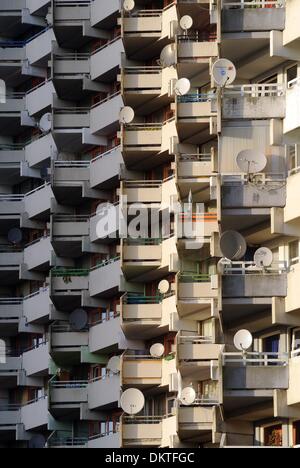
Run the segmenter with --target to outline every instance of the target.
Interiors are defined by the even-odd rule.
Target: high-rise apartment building
[[[0,447],[177,448],[256,446],[300,446],[300,173],[300,1],[294,0],[0,0],[0,78],[2,82],[0,114]],[[194,237],[179,233],[183,220],[201,227],[201,233]],[[120,235],[128,227],[140,229],[141,236]],[[122,225],[112,222],[114,212],[126,216]],[[148,216],[139,221],[139,205]],[[243,329],[239,343],[235,334]]]

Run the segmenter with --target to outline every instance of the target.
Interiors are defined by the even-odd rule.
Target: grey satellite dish
[[[190,89],[191,89],[191,85],[190,81],[186,78],[180,78],[176,83],[174,88],[175,94],[179,96],[183,96],[189,93]]]
[[[88,322],[88,316],[85,310],[83,309],[75,309],[70,315],[69,321],[70,323],[71,328],[75,331],[80,331],[84,329],[87,326]]]
[[[239,233],[235,231],[225,231],[221,236],[220,241],[220,248],[225,258],[234,261],[240,260],[246,253],[247,249],[247,245],[245,240],[243,236]]]
[[[111,358],[110,358],[107,364],[107,369],[113,373],[114,374],[118,374],[120,371],[120,358],[119,356],[115,356]]]
[[[220,275],[223,275],[227,266],[228,267],[230,268],[232,266],[232,262],[227,258],[223,258],[221,259],[220,259],[217,265],[217,270]]]
[[[121,110],[119,116],[119,122],[122,124],[128,124],[132,122],[134,118],[135,114],[134,110],[131,107],[127,106],[122,109]]]
[[[158,358],[162,357],[165,351],[164,345],[160,343],[156,343],[152,345],[150,349],[150,353],[152,357]]]
[[[52,122],[52,114],[50,113],[46,113],[46,114],[42,116],[38,124],[39,129],[44,133],[46,133],[50,131],[51,130]]]
[[[40,449],[44,448],[46,444],[46,440],[44,436],[41,434],[36,434],[38,435],[34,435],[30,440],[28,444],[29,448],[34,449]]]
[[[183,388],[181,392],[180,399],[181,403],[186,406],[190,406],[190,405],[194,404],[194,403],[196,399],[196,394],[195,390],[191,387],[185,387],[187,388]]]
[[[165,46],[162,51],[160,57],[160,63],[162,66],[167,68],[168,67],[174,66],[176,63],[176,57],[175,44],[170,44],[166,46]]]
[[[8,241],[12,244],[18,244],[22,241],[23,237],[23,233],[22,233],[21,229],[17,228],[13,228],[8,231],[8,236],[7,234]]]
[[[272,265],[273,261],[273,254],[271,250],[265,247],[262,247],[257,250],[254,255],[254,261],[257,267],[269,267]]]
[[[241,171],[245,173],[252,174],[258,173],[264,170],[267,164],[267,159],[264,154],[254,150],[242,150],[237,156],[236,160],[237,164]]]
[[[232,62],[226,59],[219,59],[213,64],[212,69],[212,75],[215,82],[218,86],[223,87],[227,85],[232,84],[236,78],[236,68]]]
[[[122,408],[124,412],[130,415],[134,415],[139,413],[144,407],[145,403],[145,398],[143,394],[140,390],[133,388],[131,388],[124,391],[121,396],[120,401],[121,408]]]
[[[163,280],[159,282],[158,289],[161,294],[166,294],[168,293],[170,289],[170,285],[168,281],[167,280]]]
[[[242,351],[247,351],[252,346],[253,342],[253,337],[251,333],[247,330],[240,330],[235,334],[234,339],[234,345],[237,350]]]
[[[193,24],[193,18],[188,15],[184,15],[180,20],[180,27],[185,31],[186,31],[192,28]]]
[[[124,10],[127,12],[131,12],[135,7],[135,1],[133,0],[124,0],[123,5]]]

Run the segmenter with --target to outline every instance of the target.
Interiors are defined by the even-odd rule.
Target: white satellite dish
[[[38,124],[39,129],[44,133],[46,133],[50,131],[51,130],[52,122],[52,114],[50,113],[45,113],[41,118]]]
[[[170,289],[170,285],[168,281],[167,280],[163,280],[159,282],[158,289],[161,294],[166,294],[168,293]]]
[[[247,330],[240,330],[235,334],[234,339],[234,345],[237,350],[242,351],[246,351],[252,346],[253,342],[253,337],[251,333]]]
[[[257,267],[268,267],[272,265],[273,261],[273,255],[272,251],[269,248],[263,247],[257,250],[254,255],[254,261]]]
[[[220,259],[217,265],[217,270],[220,275],[223,275],[225,271],[225,268],[228,267],[230,268],[232,266],[232,262],[227,258],[223,258],[221,259]]]
[[[8,233],[7,238],[10,243],[15,245],[21,243],[23,236],[21,229],[17,228],[13,228],[8,231]]]
[[[258,173],[264,170],[267,164],[267,159],[264,154],[254,150],[243,150],[237,155],[236,162],[240,170],[245,173],[253,174]]]
[[[133,0],[124,0],[123,5],[124,10],[127,12],[131,12],[135,7],[135,1]]]
[[[186,387],[182,389],[180,397],[180,400],[183,405],[187,406],[191,405],[195,402],[196,398],[196,393],[193,387]]]
[[[213,64],[212,69],[212,75],[215,82],[218,86],[223,87],[227,85],[231,84],[235,81],[236,77],[236,68],[234,64],[229,60],[225,59],[219,59]]]
[[[118,356],[112,356],[114,357],[110,358],[107,364],[107,369],[113,373],[114,374],[118,374],[120,371],[120,357]]]
[[[193,24],[193,18],[188,15],[184,15],[180,20],[180,27],[185,31],[186,31],[192,28]]]
[[[182,96],[187,95],[191,88],[191,84],[190,81],[186,78],[180,78],[176,83],[174,88],[175,94],[179,96]]]
[[[83,309],[78,308],[80,309],[76,309],[70,314],[69,321],[71,328],[75,331],[79,331],[83,330],[87,325],[88,323],[88,317],[87,312]]]
[[[165,351],[164,345],[160,343],[156,343],[152,345],[150,349],[150,353],[152,357],[158,358],[162,357]]]
[[[175,44],[168,44],[168,45],[164,47],[161,53],[159,63],[160,63],[162,67],[170,67],[175,65],[176,63],[176,55]]]
[[[234,261],[241,260],[239,259],[243,258],[247,250],[247,245],[245,240],[243,236],[238,232],[229,230],[225,232],[221,235],[220,242],[220,248],[225,258]]]
[[[132,122],[134,118],[135,114],[134,110],[131,107],[127,106],[122,109],[121,110],[119,116],[119,122],[122,124],[128,124]]]
[[[132,388],[125,390],[122,394],[120,400],[120,405],[124,412],[130,415],[134,415],[138,413],[144,408],[145,402],[145,398],[143,394],[140,390],[133,388]]]

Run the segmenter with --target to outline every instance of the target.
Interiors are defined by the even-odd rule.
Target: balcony
[[[87,403],[88,399],[88,381],[81,381],[75,380],[73,381],[58,381],[50,383],[50,410],[51,414],[55,417],[61,417],[65,415],[69,417],[72,413],[75,418],[79,419],[80,415],[79,414],[80,408],[82,403]]]
[[[162,10],[147,9],[143,10],[135,11],[130,15],[123,10],[123,16],[120,22],[121,24],[122,32],[127,40],[129,41],[130,38],[143,41],[143,38],[147,38],[149,42],[149,38],[158,39],[161,37],[162,29]]]
[[[45,288],[41,288],[36,292],[24,297],[23,306],[23,311],[25,319],[28,324],[35,323],[41,323],[48,322],[53,312],[54,307],[49,294],[49,288],[47,287]]]
[[[246,85],[230,85],[225,88],[222,106],[223,119],[283,119],[286,115],[286,99],[284,86],[280,84],[248,84]]]
[[[124,105],[123,99],[121,93],[118,92],[108,96],[102,101],[96,104],[91,108],[90,113],[90,128],[92,134],[106,135],[110,135],[116,131],[119,127],[120,111]]]
[[[90,438],[89,439],[88,444],[88,448],[95,448],[93,449],[101,448],[105,449],[110,448],[120,448],[120,433],[118,432],[111,432],[107,433],[99,434]]]
[[[209,337],[199,336],[195,334],[191,334],[189,335],[185,332],[180,332],[177,338],[177,356],[180,361],[208,361],[213,360],[218,361],[220,354],[222,350],[222,345],[217,344],[213,343],[213,337]]]
[[[97,0],[91,4],[91,25],[92,27],[96,26],[100,27],[112,24],[115,24],[114,21],[119,13],[120,8],[120,4],[118,0],[111,0],[108,4],[107,2],[103,3],[101,0]]]
[[[156,98],[163,94],[168,95],[168,89],[164,83],[163,75],[167,73],[159,66],[152,66],[140,67],[134,66],[123,68],[120,77],[123,94],[126,96],[126,103],[134,108],[143,105],[147,110],[148,100]]]
[[[25,210],[31,220],[36,218],[43,219],[49,216],[50,212],[51,204],[51,198],[54,198],[53,192],[50,184],[46,183],[27,193],[24,198]]]
[[[67,161],[58,160],[53,162],[53,180],[52,185],[56,200],[64,204],[79,204],[82,198],[86,197],[89,187],[89,173],[90,161]]]
[[[47,133],[49,134],[44,135],[33,141],[28,143],[25,147],[25,159],[28,163],[30,167],[38,168],[50,162],[51,159],[53,159],[56,152],[56,145],[53,138],[52,133]]]
[[[0,323],[2,332],[9,336],[10,333],[17,334],[18,330],[19,321],[22,315],[23,305],[22,307],[23,302],[23,298],[19,298],[15,297],[11,298],[7,297],[0,297]]]
[[[127,164],[131,165],[140,163],[142,160],[144,164],[145,158],[152,155],[160,152],[162,148],[162,134],[163,128],[162,124],[155,123],[151,124],[132,124],[122,125],[120,134],[122,143],[122,148],[124,160]]]
[[[10,432],[15,432],[17,428],[17,425],[21,423],[20,406],[16,405],[9,404],[7,405],[0,406],[0,436],[4,434],[5,433],[6,434]],[[15,436],[14,434],[13,439]]]
[[[91,160],[90,169],[90,184],[91,188],[96,188],[103,189],[111,187],[113,185],[117,184],[120,173],[120,167],[123,163],[123,158],[120,145],[100,154]]]
[[[54,52],[52,65],[54,78],[59,85],[60,80],[75,80],[73,79],[83,80],[84,78],[89,76],[90,70],[90,54],[86,53],[78,53]]]
[[[49,345],[47,341],[42,344],[24,352],[22,356],[22,366],[26,373],[26,376],[33,376],[37,377],[42,376],[48,376],[49,370],[49,363],[50,359],[49,352]]]
[[[25,48],[26,57],[28,60],[30,65],[33,65],[37,67],[47,67],[49,58],[51,54],[52,48],[52,41],[56,40],[54,32],[52,28],[47,28],[32,38],[26,43]]]
[[[1,354],[0,369],[0,382],[7,388],[16,388],[20,383],[21,372],[22,366],[22,358],[20,357],[14,356],[15,353],[7,351],[5,355]]]
[[[6,218],[8,220],[13,218],[11,217],[20,217],[21,213],[23,213],[24,209],[24,203],[23,205],[24,195],[22,194],[1,194],[0,197],[0,214],[2,218]]]
[[[54,16],[57,23],[58,27],[67,27],[71,25],[73,28],[77,23],[81,26],[83,22],[90,21],[90,3],[75,1],[77,2],[63,2],[56,0],[54,2]]]
[[[285,26],[285,2],[281,0],[271,0],[266,3],[264,0],[256,0],[253,6],[250,2],[246,3],[242,0],[238,0],[234,1],[230,0],[226,0],[223,4],[222,19],[222,29],[223,33],[242,32],[284,30]]]
[[[27,244],[24,250],[24,262],[28,270],[37,270],[41,271],[46,270],[50,267],[51,261],[51,256],[52,246],[50,240],[50,236],[44,236],[34,241],[29,244]]]
[[[243,396],[244,391],[246,396],[255,396],[254,390],[257,390],[257,396],[268,396],[273,397],[273,390],[280,389],[288,389],[289,385],[289,376],[288,357],[287,353],[273,353],[251,352],[244,353],[234,352],[223,353],[224,377],[224,381],[225,397]]]
[[[14,246],[8,245],[0,245],[0,254],[1,252],[0,261],[0,277],[3,285],[7,284],[18,283],[20,276],[20,266],[23,262],[23,254],[22,250]]]
[[[29,115],[33,116],[37,114],[51,106],[53,102],[53,94],[57,94],[56,93],[52,80],[48,80],[27,92],[25,98],[25,108]]]
[[[89,351],[92,353],[110,353],[115,351],[127,349],[128,343],[124,335],[120,329],[120,316],[115,316],[108,320],[100,322],[91,326],[89,332]]]
[[[180,154],[177,158],[177,178],[179,184],[183,184],[186,182],[192,182],[196,179],[200,179],[206,177],[211,177],[214,173],[218,171],[217,156],[215,150],[212,148],[210,153],[184,154]]]
[[[90,273],[89,280],[89,291],[91,296],[108,297],[119,291],[123,291],[125,287],[121,266],[120,257],[117,257],[106,260],[92,268]]]
[[[91,80],[104,80],[107,78],[112,78],[116,76],[117,72],[121,65],[121,55],[125,52],[122,40],[120,36],[108,42],[97,50],[91,55],[90,62],[90,74]]]
[[[43,397],[39,399],[28,403],[21,408],[21,421],[24,426],[25,431],[29,431],[39,429],[45,429],[47,430],[49,418],[48,407],[48,397]]]
[[[73,258],[81,256],[85,239],[88,239],[89,233],[89,229],[90,217],[85,215],[54,214],[52,217],[52,222],[51,243],[55,252],[60,256],[63,256]]]
[[[121,372],[121,378],[123,386],[135,386],[144,388],[151,386],[157,386],[161,385],[162,381],[162,359],[158,359],[154,358],[149,355],[142,356],[140,355],[133,355],[125,354],[122,359]]]
[[[187,440],[192,437],[194,444],[198,437],[203,437],[207,432],[210,439],[213,430],[214,424],[214,408],[212,407],[197,406],[187,407],[183,407],[181,406],[178,410],[178,429],[179,437],[183,440]]]
[[[126,275],[126,277],[133,277],[161,267],[162,259],[162,241],[159,239],[128,239],[123,241],[121,248],[122,252],[121,256],[122,260],[122,269]]]
[[[7,93],[6,98],[6,102],[0,104],[0,115],[1,131],[2,135],[14,136],[18,134],[21,123],[21,113],[25,108],[23,97],[24,97],[23,93]]]
[[[105,376],[90,382],[88,388],[88,406],[90,410],[106,410],[110,408],[115,408],[119,407],[120,393],[120,376],[118,375],[109,374]]]
[[[133,203],[154,204],[161,204],[162,198],[162,185],[161,181],[126,181],[121,184],[120,197],[127,197],[127,203],[129,204]]]
[[[172,311],[176,312],[176,300],[175,295],[164,299],[161,295],[153,296],[145,296],[141,293],[126,293],[121,299],[120,309],[121,321],[121,326],[128,337],[134,338],[138,336],[142,339],[148,338],[152,336],[157,336],[160,327],[162,327],[163,321],[163,316],[168,315],[167,310],[171,316]]]
[[[90,242],[110,242],[110,239],[117,239],[119,232],[119,221],[120,217],[119,214],[120,208],[119,203],[112,204],[110,202],[101,204],[101,208],[98,208],[96,213],[90,217]],[[109,222],[107,221],[109,218]]]
[[[137,448],[142,446],[145,447],[157,447],[161,446],[163,432],[162,428],[162,424],[163,416],[136,416],[132,417],[124,416],[122,418],[122,448]]]
[[[285,175],[281,174],[268,174],[263,173],[259,174],[255,174],[249,183],[249,177],[245,174],[223,176],[222,197],[222,208],[261,208],[284,207],[286,202],[286,190]],[[262,184],[265,190],[261,190],[260,186]]]
[[[217,40],[217,36],[215,32],[205,33],[201,31],[192,31],[185,35],[177,35],[176,39],[177,45],[178,63],[190,63],[207,64],[212,57],[218,57],[219,53],[219,48]]]
[[[276,262],[270,267],[263,269],[259,268],[252,262],[232,262],[231,265],[225,266],[224,274],[222,278],[222,292],[224,298],[231,297],[283,297],[287,296],[287,270],[285,262]]]
[[[70,310],[74,310],[74,308],[82,306],[82,300],[84,291],[88,291],[89,287],[89,282],[88,277],[89,273],[88,269],[56,268],[51,270],[50,277],[50,296],[57,306],[58,309],[66,307]]]
[[[177,277],[178,312],[181,317],[189,317],[189,319],[202,320],[208,319],[214,314],[215,304],[218,298],[218,277],[214,275],[192,273],[190,272],[185,272]]]
[[[77,332],[73,330],[68,322],[58,321],[60,322],[55,322],[51,325],[50,342],[50,353],[53,359],[56,363],[65,362],[72,364],[80,364],[81,360],[82,348],[88,346],[88,331],[87,329]]]

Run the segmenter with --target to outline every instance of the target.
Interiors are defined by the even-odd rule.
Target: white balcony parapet
[[[273,84],[256,84],[234,85],[228,85],[224,90],[224,97],[228,97],[233,96],[258,98],[259,97],[281,97],[285,95],[286,89],[284,85],[277,83]]]

